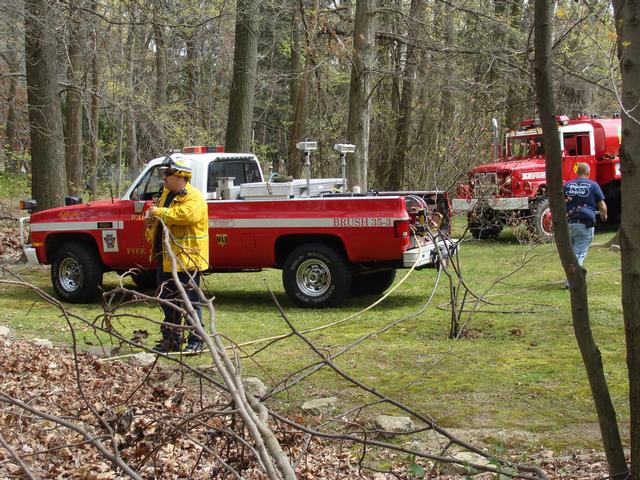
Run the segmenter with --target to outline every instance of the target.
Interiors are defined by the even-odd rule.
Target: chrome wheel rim
[[[65,291],[72,292],[79,288],[82,280],[82,271],[79,262],[73,258],[66,258],[59,264],[58,271],[59,282],[61,286]]]
[[[322,295],[328,291],[331,284],[331,273],[329,267],[323,262],[317,259],[310,259],[301,263],[298,268],[296,274],[296,282],[299,290],[306,295],[312,297],[317,297]]]
[[[551,213],[550,208],[547,207],[543,212],[541,216],[541,230],[545,232],[548,237],[553,236],[553,228],[552,217]]]

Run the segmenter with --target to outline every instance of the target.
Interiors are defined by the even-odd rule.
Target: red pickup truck
[[[264,181],[259,161],[251,154],[222,153],[206,147],[188,147],[180,155],[191,164],[193,172],[191,183],[203,192],[209,207],[210,250],[211,272],[234,271],[257,271],[264,268],[281,269],[285,290],[295,304],[305,307],[325,307],[338,305],[348,293],[381,293],[393,283],[396,268],[435,266],[440,258],[454,254],[458,245],[439,230],[427,228],[430,217],[444,218],[444,229],[448,227],[449,199],[443,192],[412,192],[406,195],[369,193],[360,195],[344,191],[342,178],[278,181]],[[155,279],[144,234],[144,213],[158,195],[162,184],[160,167],[163,157],[151,161],[120,199],[98,201],[82,204],[69,197],[67,206],[38,212],[19,220],[23,249],[30,263],[51,264],[51,280],[57,296],[63,300],[76,303],[91,301],[100,293],[103,273],[107,271],[123,272],[137,267],[134,281],[140,286],[148,286]]]

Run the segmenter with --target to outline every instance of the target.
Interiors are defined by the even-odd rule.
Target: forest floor
[[[184,373],[172,367],[160,366],[151,367],[119,362],[102,363],[99,358],[87,353],[79,353],[76,359],[70,348],[53,346],[6,336],[0,336],[0,393],[28,402],[31,407],[73,422],[94,437],[105,439],[105,431],[88,405],[120,433],[115,437],[121,455],[144,479],[209,478],[225,478],[228,473],[198,446],[210,442],[212,427],[222,428],[215,416],[198,418],[193,414],[222,403],[219,394],[203,392],[190,383]],[[5,404],[0,411],[0,426],[4,439],[30,470],[34,478],[76,478],[90,480],[122,479],[106,460],[77,433],[17,407]],[[358,469],[358,459],[354,451],[343,445],[315,440],[308,444],[304,435],[274,425],[280,439],[290,457],[299,459],[296,471],[299,478],[313,479],[328,478],[344,479],[429,478],[472,478],[462,474],[446,474],[427,462],[410,462],[398,455],[387,459],[396,476]],[[563,455],[548,451],[510,453],[516,463],[526,456],[529,464],[537,465],[552,479],[602,479],[607,477],[606,464],[602,454],[590,450]],[[266,478],[236,443],[221,435],[215,442],[217,452],[227,451],[226,461],[246,478]],[[25,472],[8,450],[0,447],[0,478],[26,478]],[[181,422],[173,433],[168,417]],[[474,476],[479,479],[498,478],[486,473]],[[124,428],[120,420],[130,415]],[[163,446],[154,451],[156,443]]]

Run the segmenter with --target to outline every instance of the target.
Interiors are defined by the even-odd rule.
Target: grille
[[[497,174],[495,173],[480,173],[475,175],[475,182],[474,193],[476,198],[497,195],[498,191]]]

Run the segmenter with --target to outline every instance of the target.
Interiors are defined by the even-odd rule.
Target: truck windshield
[[[544,146],[542,136],[519,136],[508,138],[507,142],[508,146],[508,156],[516,159],[534,157],[540,156],[544,155]]]

